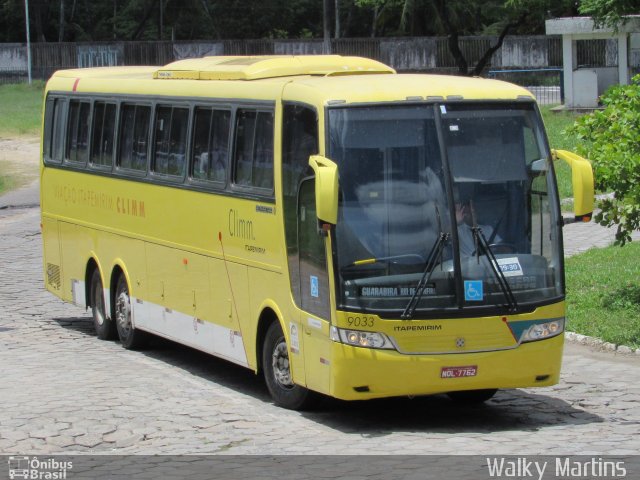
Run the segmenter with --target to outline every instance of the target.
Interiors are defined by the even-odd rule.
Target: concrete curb
[[[640,356],[640,348],[636,349],[623,345],[617,345],[603,340],[596,337],[592,337],[568,331],[565,334],[565,339],[570,342],[595,348],[607,352],[623,354],[632,354]]]

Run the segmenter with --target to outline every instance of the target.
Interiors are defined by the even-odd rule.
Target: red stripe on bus
[[[76,78],[75,83],[74,81],[73,89],[72,89],[74,92],[77,91],[77,87],[79,83],[80,79],[81,78]]]

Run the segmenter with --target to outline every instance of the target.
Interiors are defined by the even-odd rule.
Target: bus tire
[[[470,405],[483,403],[493,397],[497,391],[497,389],[483,389],[480,390],[456,391],[447,393],[448,397],[452,400],[457,403]]]
[[[289,351],[285,337],[279,323],[275,321],[269,327],[265,336],[262,353],[262,363],[265,382],[275,404],[287,409],[296,410],[302,410],[310,407],[313,402],[314,395],[306,388],[293,383],[289,360]]]
[[[95,268],[91,277],[90,292],[90,302],[94,327],[98,338],[105,340],[113,340],[117,338],[117,331],[115,323],[112,319],[107,316],[105,306],[104,290],[99,270]]]
[[[145,332],[137,330],[133,327],[131,309],[131,300],[127,283],[125,276],[121,274],[118,279],[114,299],[114,317],[116,321],[117,332],[121,343],[124,348],[134,350],[139,349],[144,346],[146,339]]]

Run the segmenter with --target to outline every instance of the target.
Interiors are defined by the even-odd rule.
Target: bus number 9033
[[[351,327],[367,327],[371,328],[374,327],[375,321],[374,317],[369,317],[365,316],[361,317],[359,316],[353,317],[349,316],[347,319],[348,325]]]

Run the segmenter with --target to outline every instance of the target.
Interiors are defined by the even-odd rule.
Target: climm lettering
[[[120,197],[117,197],[116,202],[116,209],[117,213],[127,215],[139,217],[146,217],[145,206],[144,201],[137,200]]]
[[[228,223],[229,235],[232,237],[236,237],[241,238],[247,240],[255,240],[253,226],[253,224],[251,220],[241,218],[236,209],[230,209],[228,216]]]

